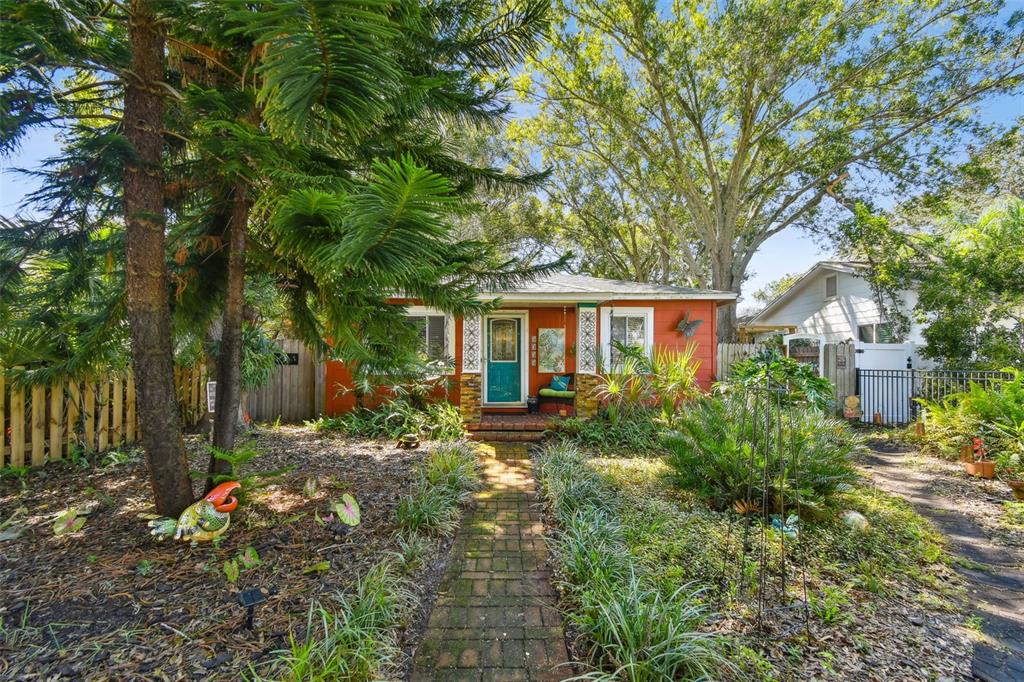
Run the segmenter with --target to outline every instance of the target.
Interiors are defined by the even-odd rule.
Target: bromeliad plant
[[[598,398],[603,401],[609,420],[615,423],[627,412],[642,408],[653,407],[660,410],[660,417],[667,422],[671,421],[681,404],[698,396],[701,392],[697,380],[697,373],[701,364],[695,357],[696,345],[691,343],[681,351],[657,348],[646,354],[642,349],[615,341],[613,345],[620,358],[617,370],[605,374],[602,382],[598,387]]]

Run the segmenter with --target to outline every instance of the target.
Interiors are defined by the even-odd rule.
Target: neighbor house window
[[[878,323],[858,326],[858,337],[861,342],[870,343],[893,343],[893,338],[890,327],[888,323]]]
[[[650,352],[653,342],[653,308],[604,308],[602,312],[602,345],[605,349],[604,360],[613,367],[618,366],[621,361],[620,353],[615,347],[616,342],[629,347],[637,348],[646,353]]]
[[[837,295],[837,275],[833,275],[825,278],[825,298],[835,298]]]
[[[410,312],[407,317],[420,338],[420,351],[425,358],[430,361],[444,361],[451,357],[448,338],[449,325],[446,315],[423,312]]]

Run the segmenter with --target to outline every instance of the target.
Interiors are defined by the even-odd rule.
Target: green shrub
[[[728,380],[716,386],[719,392],[730,393],[752,386],[769,387],[773,388],[784,387],[791,402],[807,404],[819,410],[827,410],[833,401],[833,388],[828,379],[818,376],[814,367],[785,356],[777,348],[770,348],[762,351],[748,358],[735,363],[731,366]]]
[[[859,479],[851,459],[861,441],[844,423],[805,406],[774,406],[759,397],[735,395],[703,399],[695,403],[677,422],[678,430],[663,439],[669,453],[665,461],[675,470],[674,477],[680,486],[693,491],[715,509],[727,509],[737,501],[750,500],[778,514],[795,507],[818,512],[838,493],[845,491]]]
[[[359,682],[390,677],[387,673],[402,655],[397,636],[412,610],[415,598],[406,581],[392,572],[388,563],[382,562],[373,566],[357,582],[351,593],[337,595],[334,605],[322,605],[314,600],[310,605],[304,641],[291,637],[289,648],[277,652],[268,678],[253,674],[253,681],[268,680],[295,682],[325,682],[342,679]]]
[[[633,456],[662,454],[663,449],[659,441],[664,428],[656,421],[658,415],[655,411],[643,408],[638,408],[621,412],[615,421],[609,419],[607,413],[595,419],[587,420],[572,418],[561,420],[547,434],[560,441],[604,454]]]
[[[1007,380],[997,380],[987,385],[971,382],[967,391],[952,393],[939,400],[917,399],[927,414],[927,428],[922,443],[923,450],[951,458],[956,456],[960,447],[973,437],[981,435],[989,452],[997,455],[1005,451],[1024,451],[1024,371],[1010,370],[1011,378]]]
[[[321,418],[309,424],[317,431],[339,431],[352,436],[371,438],[397,438],[408,433],[415,433],[432,440],[449,441],[461,439],[465,435],[460,412],[455,406],[447,402],[432,402],[420,407],[405,399],[400,398],[390,400],[375,408],[358,407],[341,415]]]

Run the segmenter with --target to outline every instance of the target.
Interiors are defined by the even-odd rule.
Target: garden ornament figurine
[[[224,533],[230,525],[230,513],[236,509],[239,500],[230,494],[242,485],[235,481],[222,483],[214,488],[202,499],[186,508],[176,520],[165,517],[151,520],[148,525],[151,529],[151,534],[162,540],[173,535],[175,540],[189,540],[194,547],[199,542],[210,541]]]

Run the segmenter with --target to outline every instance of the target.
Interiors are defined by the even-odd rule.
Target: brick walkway
[[[442,583],[423,641],[416,655],[411,681],[555,681],[574,676],[570,666],[554,667],[568,660],[558,611],[545,562],[546,552],[542,536],[543,527],[536,501],[527,445],[519,443],[496,443],[480,446],[486,485],[476,496],[476,507],[464,520],[452,549],[452,559]]]

